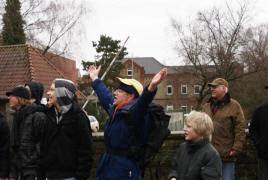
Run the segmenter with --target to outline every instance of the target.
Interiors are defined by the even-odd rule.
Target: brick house
[[[46,53],[45,57],[42,53],[42,50],[35,48],[30,45],[22,44],[23,45],[18,45],[0,46],[0,111],[5,113],[9,107],[6,92],[19,85],[23,85],[28,82],[35,81],[41,82],[44,86],[45,89],[44,94],[48,91],[52,82],[56,78],[63,78],[71,80],[75,83],[77,82],[78,70],[75,61],[50,53]]]
[[[196,99],[199,93],[200,86],[196,83],[197,81],[193,74],[193,66],[166,66],[168,70],[168,74],[165,80],[160,84],[158,88],[158,92],[154,100],[155,103],[159,103],[168,110],[175,110],[182,109],[187,112],[192,111],[190,110],[195,109],[197,101]],[[136,79],[141,82],[144,86],[148,85],[154,75],[158,72],[165,66],[163,65],[154,58],[152,57],[141,57],[137,58],[126,58],[122,60],[125,68],[120,72],[121,76],[128,78],[132,78]]]

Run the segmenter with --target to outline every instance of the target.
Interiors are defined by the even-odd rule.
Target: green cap
[[[208,83],[208,86],[214,86],[223,85],[228,88],[228,83],[225,79],[221,78],[217,78],[210,83]]]

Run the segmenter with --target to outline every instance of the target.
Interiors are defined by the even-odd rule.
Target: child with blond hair
[[[213,131],[213,124],[211,119],[206,113],[193,111],[186,117],[185,122],[184,132],[185,138],[185,142],[181,144],[177,152],[174,160],[172,164],[172,169],[168,176],[168,180],[221,180],[221,172],[222,166],[220,157],[218,153],[214,147],[210,143],[211,138]]]

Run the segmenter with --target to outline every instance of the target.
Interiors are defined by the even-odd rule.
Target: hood
[[[42,97],[43,97],[44,89],[43,85],[39,82],[31,82],[24,85],[28,85],[30,87],[31,95],[31,99],[35,99],[35,103],[38,104],[40,104]]]

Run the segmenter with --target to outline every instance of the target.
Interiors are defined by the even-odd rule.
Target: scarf
[[[132,101],[133,101],[134,98],[132,98],[128,100],[123,102],[116,106],[116,107],[113,114],[112,120],[113,120],[118,109],[123,106],[127,104]]]
[[[76,93],[76,88],[73,83],[72,81],[64,79],[56,79],[55,82],[55,89],[57,100],[61,110],[61,115],[59,118],[58,122],[60,122],[62,118],[62,115],[66,113],[71,109],[73,102],[76,98],[75,91]]]
[[[218,100],[216,100],[212,98],[208,101],[210,101],[211,110],[213,114],[214,115],[218,110],[218,109],[226,104],[228,104],[230,101],[230,94],[228,93],[226,93],[224,97],[222,99]]]

